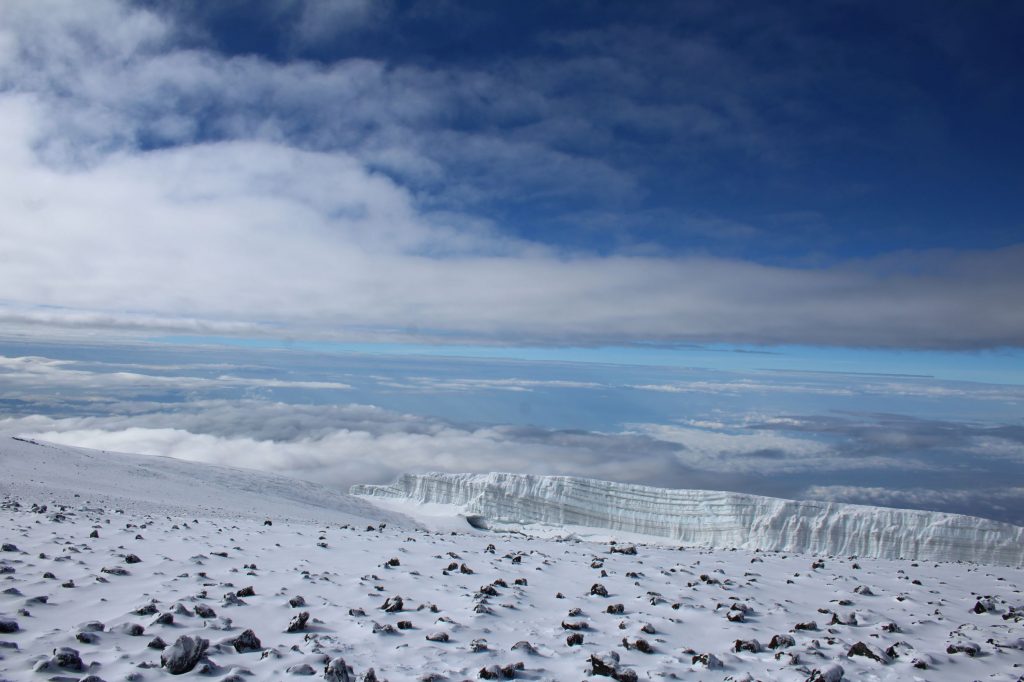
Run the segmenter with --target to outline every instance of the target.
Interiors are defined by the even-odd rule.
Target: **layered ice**
[[[660,488],[562,476],[538,476],[503,473],[479,474],[404,474],[388,485],[356,485],[351,494],[369,497],[406,499],[417,502],[451,505],[491,526],[542,524],[556,526],[580,526],[669,538],[684,544],[712,547],[731,547],[817,554],[944,561],[963,561],[1012,566],[1024,566],[1024,527],[963,515],[814,501],[796,501],[728,492]]]

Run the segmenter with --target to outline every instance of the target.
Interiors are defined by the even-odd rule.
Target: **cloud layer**
[[[38,3],[5,5],[0,27],[0,203],[3,209],[0,321],[10,328],[46,326],[336,338],[383,336],[507,343],[624,343],[649,340],[962,348],[1024,345],[1024,311],[1016,302],[1024,284],[1024,245],[972,252],[911,252],[809,268],[774,266],[732,258],[626,250],[608,254],[551,244],[505,229],[483,210],[500,190],[542,198],[546,192],[605,196],[635,193],[637,175],[583,151],[558,151],[564,136],[509,137],[449,124],[450,115],[482,97],[491,102],[485,116],[520,116],[516,107],[535,106],[546,116],[552,106],[540,85],[531,90],[468,68],[435,70],[355,57],[326,64],[227,55],[187,42],[169,16],[108,2],[88,4]],[[345,3],[332,22],[372,22],[362,3]],[[601,37],[575,36],[567,46],[582,49]],[[327,6],[311,2],[294,16],[315,16]],[[695,46],[688,59],[701,61]]]

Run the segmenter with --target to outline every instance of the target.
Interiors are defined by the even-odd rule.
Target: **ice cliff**
[[[667,489],[562,476],[537,476],[502,473],[480,474],[430,474],[402,475],[389,485],[355,485],[351,491],[353,495],[406,499],[418,502],[456,505],[466,514],[483,517],[490,526],[535,524],[582,526],[665,537],[686,544],[714,547],[733,547],[803,553],[946,561],[963,561],[1014,566],[1024,565],[1024,527],[963,515],[812,501],[796,501],[734,493],[698,490]]]

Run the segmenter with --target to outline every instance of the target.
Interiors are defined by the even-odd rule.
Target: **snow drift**
[[[490,526],[539,524],[582,526],[671,538],[683,544],[895,559],[899,558],[940,561],[962,561],[1015,566],[1024,565],[1024,527],[963,515],[812,501],[795,501],[727,492],[667,489],[561,476],[538,476],[501,473],[482,474],[404,474],[388,485],[356,485],[350,490],[353,495],[455,505],[468,516],[477,516]]]

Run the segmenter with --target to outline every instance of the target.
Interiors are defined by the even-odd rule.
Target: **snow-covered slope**
[[[467,515],[480,515],[490,526],[540,524],[585,526],[665,537],[684,543],[713,547],[734,547],[807,553],[947,561],[963,560],[989,564],[1024,566],[1024,528],[962,515],[810,501],[794,501],[726,492],[664,489],[570,477],[553,477],[495,473],[483,475],[434,473],[401,476],[390,485],[354,485],[351,494],[379,498],[404,498],[418,502],[456,505]]]
[[[107,452],[18,439],[7,436],[0,439],[0,495],[10,495],[32,500],[78,506],[86,502],[95,507],[112,507],[142,513],[193,514],[209,517],[289,518],[295,520],[326,522],[384,521],[414,525],[410,519],[383,510],[335,489],[300,480],[251,470],[207,465],[165,457]]]

